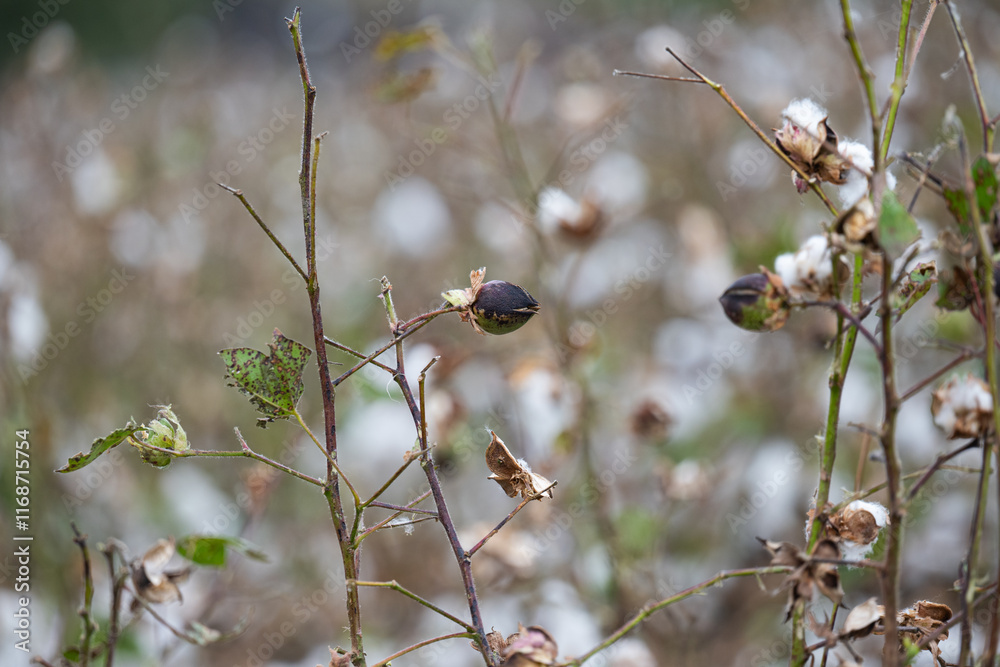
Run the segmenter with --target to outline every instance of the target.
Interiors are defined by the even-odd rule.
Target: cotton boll
[[[831,252],[826,237],[821,235],[811,236],[795,253],[786,253],[775,259],[775,271],[781,278],[786,288],[794,292],[804,292],[821,293],[829,287],[832,270]]]

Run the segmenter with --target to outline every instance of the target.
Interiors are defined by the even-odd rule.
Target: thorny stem
[[[486,642],[486,636],[471,566],[471,560],[464,551],[445,499],[435,465],[428,446],[424,414],[414,397],[405,373],[404,357],[403,334],[394,334],[394,342],[396,349],[396,367],[393,378],[401,390],[420,438],[420,460],[438,511],[438,520],[444,529],[460,569],[471,617],[472,625],[462,624],[476,632],[475,642],[489,667],[494,667],[494,660]],[[394,333],[400,330],[391,295],[391,285],[383,276],[381,297],[385,305],[390,328]]]
[[[828,198],[819,185],[785,154],[769,136],[755,123],[727,92],[722,85],[711,80],[680,58],[671,48],[666,49],[682,66],[699,78],[672,77],[638,72],[614,70],[614,75],[639,77],[684,82],[704,83],[710,87],[723,98],[726,102],[757,136],[781,159],[806,182],[823,202],[833,215],[837,215],[837,209]]]
[[[348,629],[351,640],[351,662],[356,667],[365,665],[362,630],[360,601],[357,587],[349,583],[358,579],[360,564],[360,550],[353,545],[339,488],[339,476],[336,469],[337,443],[335,401],[335,389],[330,372],[321,311],[320,286],[317,273],[314,177],[314,165],[311,159],[313,142],[320,139],[313,136],[316,90],[311,81],[301,34],[301,11],[296,7],[292,19],[286,21],[292,37],[303,87],[304,101],[301,165],[299,177],[306,254],[307,288],[310,303],[323,407],[327,462],[326,479],[324,490],[341,551],[345,579],[348,583],[346,605],[348,617]]]
[[[652,604],[646,606],[606,639],[586,653],[579,657],[559,664],[558,667],[579,667],[584,663],[619,640],[652,615],[670,605],[698,594],[706,589],[717,585],[724,581],[732,578],[752,576],[756,577],[767,574],[787,573],[792,569],[788,566],[779,565],[755,568],[721,571],[709,579]]]

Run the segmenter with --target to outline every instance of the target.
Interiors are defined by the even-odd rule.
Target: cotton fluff
[[[953,377],[935,391],[932,398],[932,412],[934,423],[944,431],[949,439],[979,436],[990,427],[993,408],[993,400],[988,387],[983,380],[968,373],[965,377]]]
[[[868,176],[874,168],[874,160],[870,149],[865,145],[859,142],[847,140],[839,143],[839,152],[842,157],[850,161],[854,168],[850,169],[847,175],[845,184],[839,186],[839,194],[842,204],[849,208],[868,193]],[[886,172],[886,184],[889,190],[894,190],[896,183],[896,177],[890,172]]]
[[[580,219],[584,213],[582,205],[563,190],[555,187],[547,187],[540,192],[538,200],[539,204],[537,218],[541,230],[545,232],[552,232],[559,228],[562,221],[571,223]]]
[[[821,235],[815,235],[806,240],[800,248],[794,253],[785,253],[775,259],[775,271],[781,278],[786,288],[794,292],[822,292],[828,285],[832,272],[831,253],[826,236]]]
[[[782,112],[781,117],[804,130],[812,137],[821,137],[820,124],[824,122],[828,116],[828,111],[811,99],[794,99]]]

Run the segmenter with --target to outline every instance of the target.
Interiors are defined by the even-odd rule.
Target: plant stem
[[[882,141],[878,152],[880,156],[876,164],[884,163],[887,157],[900,102],[905,91],[909,70],[906,66],[906,59],[907,43],[912,5],[913,0],[904,0],[900,3],[901,15],[898,33],[894,79],[890,87],[891,93]]]
[[[269,238],[288,260],[303,279],[308,282],[308,277],[290,253],[276,236],[270,229],[268,225],[263,221],[249,202],[241,190],[230,187],[221,183],[217,183],[220,187],[230,192],[239,200]]]
[[[374,587],[389,588],[396,591],[430,609],[464,628],[469,632],[474,633],[478,631],[468,623],[441,608],[415,593],[407,589],[394,580],[385,582],[365,581],[359,581],[353,582],[360,587]]]
[[[423,647],[444,640],[460,638],[475,638],[474,634],[470,632],[464,633],[455,633],[436,637],[419,642],[399,651],[376,663],[373,667],[386,667],[390,665],[391,661],[401,656]]]
[[[78,613],[81,618],[83,625],[80,648],[80,667],[86,667],[90,664],[91,650],[91,642],[96,626],[92,616],[92,605],[94,593],[94,587],[90,556],[86,542],[87,536],[80,533],[75,523],[71,521],[71,527],[74,534],[74,541],[81,550],[83,566],[84,592],[83,606],[79,609]]]
[[[983,152],[990,152],[994,140],[996,125],[996,119],[990,120],[974,61],[971,48],[952,0],[944,0],[946,8],[951,19],[961,50],[962,56],[968,71],[981,124],[983,135]],[[969,202],[977,201],[974,199]]]
[[[656,612],[670,605],[693,596],[728,579],[740,577],[757,576],[766,574],[787,573],[792,569],[788,566],[769,566],[765,567],[722,571],[709,579],[645,607],[641,610],[605,640],[581,656],[566,662],[560,663],[558,667],[578,667],[619,640]]]
[[[979,251],[977,272],[982,280],[984,296],[982,300],[985,370],[993,402],[993,431],[983,442],[983,460],[968,553],[963,569],[962,592],[962,604],[964,608],[970,608],[975,595],[975,587],[972,583],[975,574],[988,501],[989,475],[992,451],[997,435],[1000,431],[1000,387],[996,365],[996,346],[994,284],[992,249],[983,231],[983,222],[972,174],[971,163],[964,138],[960,136],[959,145],[964,175],[963,183],[972,225]],[[971,619],[968,613],[962,623],[962,639],[959,664],[964,666],[971,646]],[[957,30],[961,30],[956,16],[951,14]],[[949,1],[947,5],[950,13],[954,11]],[[971,68],[971,55],[968,60]],[[963,41],[964,48],[969,45]]]
[[[540,499],[543,495],[555,486],[558,482],[552,482],[542,490],[526,498],[488,533],[474,546],[466,552],[466,557],[471,558],[477,551],[483,547],[488,540],[498,533],[501,528],[532,500]]]
[[[753,132],[781,159],[807,183],[833,215],[837,215],[836,207],[832,204],[819,185],[785,154],[769,136],[755,123],[727,92],[722,85],[711,80],[690,65],[681,58],[671,49],[667,47],[667,52],[698,78],[683,78],[618,70],[614,70],[613,75],[631,76],[672,81],[702,83],[706,84],[719,94]]]
[[[320,139],[313,136],[316,90],[311,81],[301,35],[301,11],[296,7],[292,19],[286,21],[292,37],[299,66],[304,95],[303,130],[299,180],[306,254],[307,290],[310,304],[324,418],[327,464],[324,492],[338,539],[347,585],[346,605],[351,646],[351,662],[356,667],[366,665],[363,644],[360,601],[357,587],[349,582],[358,580],[360,565],[360,548],[355,548],[347,522],[339,487],[339,476],[336,469],[337,447],[335,400],[335,389],[330,373],[321,309],[320,286],[318,278],[315,236],[315,200],[314,189],[315,177],[311,157],[313,142]]]
[[[444,529],[459,567],[463,581],[473,629],[476,633],[475,641],[478,645],[488,667],[494,667],[493,657],[486,642],[486,637],[471,567],[471,560],[463,548],[442,491],[439,477],[428,446],[425,419],[406,378],[403,349],[403,334],[393,335],[396,348],[396,367],[393,378],[399,387],[407,404],[420,439],[420,461],[431,490],[438,513],[438,519]],[[391,286],[386,278],[383,278],[382,298],[385,306],[390,328],[394,332],[399,330],[399,323],[396,317],[391,295]]]

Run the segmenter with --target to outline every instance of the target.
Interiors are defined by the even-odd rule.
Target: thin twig
[[[992,147],[995,128],[995,121],[991,120],[987,111],[985,99],[980,84],[971,48],[957,11],[954,6],[952,0],[943,0],[955,31],[961,51],[961,55],[968,71],[983,134],[983,152],[990,152]],[[970,207],[974,207],[975,199],[970,199]]]
[[[465,633],[456,633],[440,636],[425,640],[419,642],[397,652],[375,664],[373,667],[385,667],[391,664],[391,661],[401,656],[428,645],[444,640],[460,638],[469,638],[474,639],[475,635],[471,633],[467,632]]]
[[[239,200],[269,238],[288,260],[303,279],[308,282],[308,276],[290,253],[257,213],[253,207],[249,202],[241,190],[219,183],[220,187],[230,192]]]
[[[91,656],[91,642],[96,628],[96,624],[92,616],[92,605],[94,593],[94,583],[90,557],[86,542],[88,536],[81,534],[75,522],[70,523],[74,536],[73,540],[81,550],[83,566],[84,592],[83,606],[77,611],[83,623],[80,648],[80,667],[88,667]]]
[[[784,162],[803,179],[824,203],[833,215],[837,216],[837,209],[828,198],[820,186],[780,149],[777,145],[746,113],[727,92],[722,85],[711,80],[687,63],[671,49],[667,48],[668,53],[697,78],[675,77],[618,70],[614,70],[613,74],[618,75],[657,79],[672,81],[700,83],[706,84],[719,94],[753,132]]]
[[[540,499],[546,493],[557,485],[557,482],[551,482],[548,486],[536,493],[527,497],[516,507],[474,546],[466,552],[466,557],[471,558],[477,551],[483,547],[488,540],[498,533],[498,531],[532,500]]]
[[[979,439],[974,439],[952,451],[938,456],[934,462],[927,468],[923,474],[910,488],[906,496],[905,501],[906,505],[913,501],[920,489],[941,466],[949,460],[966,451],[974,448],[980,445]]]
[[[352,582],[360,587],[374,587],[389,588],[398,592],[412,599],[464,628],[471,633],[476,634],[477,630],[473,626],[454,615],[446,611],[417,594],[407,589],[394,580],[381,582],[373,581],[359,581]]]
[[[579,657],[559,664],[558,667],[579,667],[585,662],[612,645],[635,628],[645,620],[660,610],[670,605],[698,594],[731,578],[783,573],[789,572],[792,568],[788,566],[769,566],[765,567],[722,571],[711,578],[643,608],[606,639],[596,646]]]

